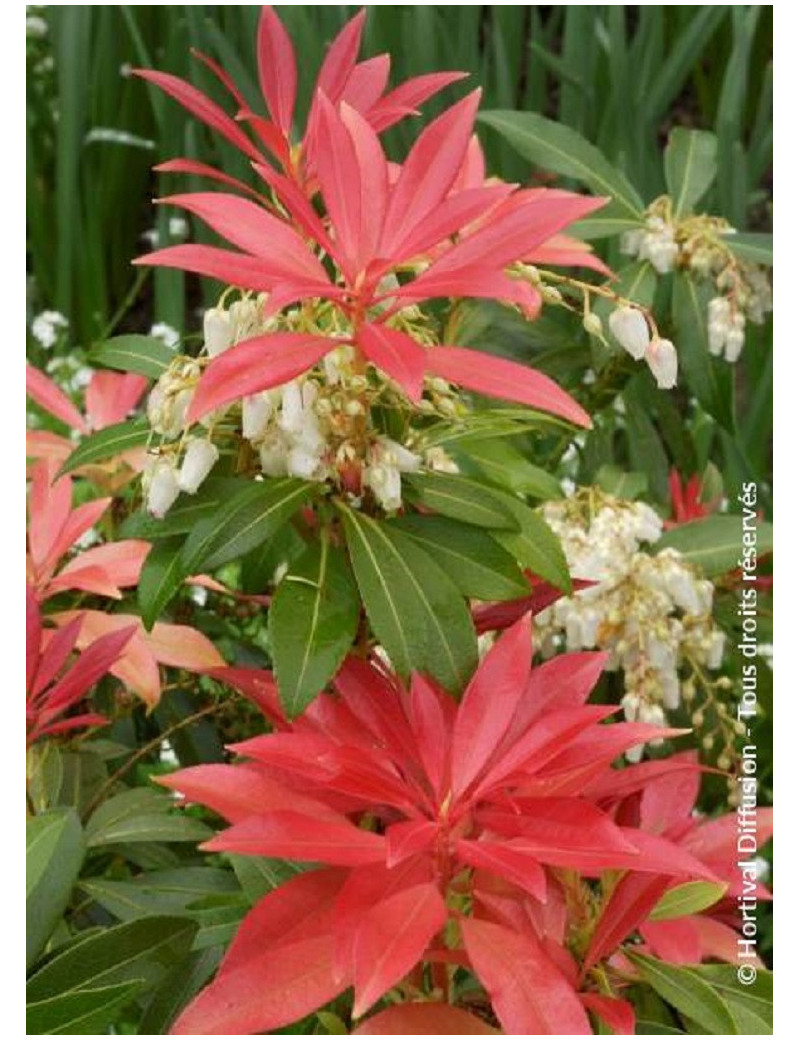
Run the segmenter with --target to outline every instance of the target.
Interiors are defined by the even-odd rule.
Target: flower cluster
[[[41,346],[45,349],[52,349],[67,328],[69,323],[66,317],[58,311],[46,310],[38,314],[33,320],[31,326],[31,333]]]
[[[720,668],[725,637],[712,620],[713,584],[701,578],[679,552],[668,547],[654,554],[644,550],[657,541],[662,532],[662,521],[647,504],[616,499],[593,488],[579,491],[573,498],[544,505],[543,516],[561,540],[572,575],[596,584],[554,604],[536,618],[544,654],[551,654],[563,646],[569,651],[599,647],[609,653],[608,669],[624,671],[625,694],[622,703],[627,718],[662,724],[665,710],[676,710],[681,702],[681,670]]]
[[[201,417],[202,437],[192,433],[189,411],[205,366],[238,343],[261,334],[308,326],[309,315],[295,309],[277,318],[265,316],[266,295],[244,295],[226,308],[222,303],[204,315],[204,352],[198,359],[178,355],[150,393],[147,411],[152,430],[162,441],[151,451],[144,479],[149,512],[162,518],[181,491],[194,495],[217,463],[221,448],[240,461],[240,470],[267,477],[292,476],[311,481],[327,482],[347,495],[351,504],[359,505],[367,492],[382,510],[392,512],[402,508],[401,473],[427,469],[455,473],[458,467],[440,447],[424,448],[422,422],[433,416],[451,418],[466,414],[466,407],[443,378],[425,377],[421,399],[413,404],[381,370],[362,362],[353,346],[346,343],[329,351],[320,362],[296,379],[250,395]],[[386,434],[376,420],[377,411],[388,406],[403,417],[402,443]],[[425,341],[424,324],[413,329],[407,314],[403,326]]]
[[[760,325],[772,307],[772,293],[769,279],[764,268],[738,257],[729,246],[737,232],[724,219],[705,215],[692,215],[678,219],[673,215],[671,200],[663,195],[648,207],[644,227],[624,233],[621,243],[622,252],[642,260],[647,260],[659,274],[666,274],[676,269],[686,269],[696,278],[712,284],[717,295],[709,302],[707,314],[709,349],[713,356],[722,356],[730,363],[737,361],[744,344],[746,320]]]

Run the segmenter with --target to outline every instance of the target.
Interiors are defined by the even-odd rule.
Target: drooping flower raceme
[[[607,894],[616,871],[669,880],[715,877],[700,861],[664,838],[615,822],[583,793],[627,747],[673,732],[641,723],[600,724],[615,709],[584,704],[605,662],[602,653],[563,656],[530,671],[531,621],[527,616],[502,635],[483,660],[458,706],[428,679],[414,675],[409,691],[378,666],[350,658],[335,681],[336,694],[324,694],[293,724],[283,718],[269,674],[229,668],[218,674],[254,696],[278,729],[234,747],[246,762],[188,768],[160,781],[223,815],[232,825],[206,845],[210,850],[283,857],[323,864],[271,892],[246,917],[213,983],[185,1010],[172,1030],[178,1033],[263,1033],[302,1017],[351,986],[355,988],[354,1016],[358,1018],[420,963],[466,966],[479,978],[505,1030],[510,1033],[591,1033],[586,1008],[597,1007],[594,975],[581,978],[579,967],[604,904],[592,898],[583,879],[596,877]],[[567,905],[582,906],[580,927],[565,931]]]
[[[662,535],[662,521],[647,504],[616,499],[594,489],[584,489],[573,498],[545,504],[541,514],[561,540],[572,575],[595,584],[555,603],[535,619],[545,653],[599,648],[610,653],[607,668],[623,670],[626,691],[623,704],[627,718],[663,723],[664,711],[677,709],[681,702],[681,671],[692,665],[713,670],[720,668],[725,636],[712,620],[713,585],[702,577],[675,549],[664,549],[654,554],[645,550]]]

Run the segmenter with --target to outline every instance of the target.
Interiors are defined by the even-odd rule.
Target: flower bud
[[[215,357],[230,347],[233,341],[233,324],[229,312],[218,308],[206,310],[203,320],[203,328],[205,349],[209,357]]]
[[[263,436],[272,413],[273,408],[270,396],[266,392],[245,397],[242,403],[242,434],[245,439],[256,440]]]
[[[196,493],[199,487],[208,475],[219,457],[219,451],[210,441],[198,438],[190,440],[183,461],[178,477],[178,484],[181,490],[191,494]]]
[[[649,341],[649,332],[647,322],[641,311],[636,308],[628,306],[623,306],[616,309],[609,318],[609,326],[614,336],[620,344],[634,359],[639,360],[645,356]]]
[[[673,388],[677,384],[678,361],[676,349],[671,341],[664,339],[654,339],[646,348],[645,359],[656,381],[658,388],[663,389]]]
[[[601,319],[595,314],[591,312],[587,312],[584,316],[583,321],[583,326],[585,330],[590,336],[597,337],[602,337],[603,331],[603,324]]]

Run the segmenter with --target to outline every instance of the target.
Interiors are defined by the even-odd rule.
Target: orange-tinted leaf
[[[353,1031],[351,1035],[453,1035],[494,1034],[498,1032],[485,1022],[460,1008],[436,1002],[398,1004],[382,1011],[363,1022]]]

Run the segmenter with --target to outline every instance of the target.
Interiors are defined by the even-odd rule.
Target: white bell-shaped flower
[[[194,494],[209,474],[219,457],[219,452],[216,446],[206,439],[195,438],[190,440],[186,450],[178,477],[178,483],[181,490],[190,494]]]
[[[242,403],[242,433],[245,439],[252,440],[258,440],[264,435],[273,411],[273,402],[269,391],[245,397]]]
[[[378,463],[367,467],[364,472],[364,481],[372,491],[382,508],[388,512],[397,511],[402,505],[401,482],[400,471],[394,466]]]
[[[155,465],[149,475],[147,491],[147,509],[150,514],[159,519],[163,518],[178,496],[180,492],[177,475],[173,464],[166,460],[160,460]]]
[[[230,312],[219,308],[208,309],[204,314],[203,323],[204,344],[208,356],[215,357],[230,347],[234,340],[234,327]]]
[[[609,318],[609,326],[613,335],[624,349],[635,359],[639,360],[644,357],[650,338],[647,320],[639,309],[627,305],[616,309]]]
[[[645,355],[645,359],[660,389],[671,389],[677,384],[678,362],[677,352],[672,342],[666,339],[655,339],[648,345]]]

